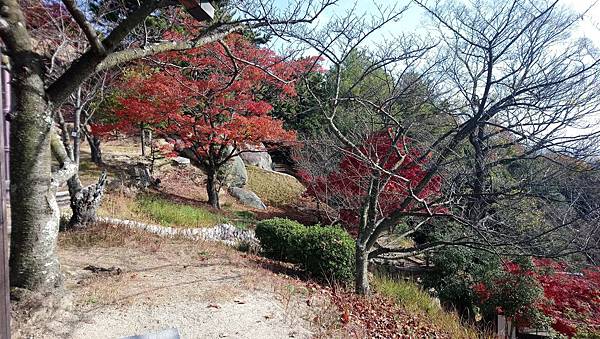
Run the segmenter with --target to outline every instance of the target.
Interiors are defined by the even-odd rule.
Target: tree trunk
[[[96,164],[102,164],[102,160],[101,143],[100,139],[90,133],[86,133],[86,138],[89,144],[91,152],[91,157],[92,161]]]
[[[12,224],[10,261],[10,286],[33,290],[57,287],[62,281],[56,248],[60,213],[55,196],[57,186],[54,182],[51,170],[51,153],[50,144],[52,120],[52,110],[45,101],[42,75],[42,65],[39,57],[31,52],[13,56],[16,93],[16,113],[11,126],[11,159],[10,164],[11,186],[11,216]]]
[[[69,180],[70,201],[72,212],[73,213],[69,223],[69,228],[82,228],[96,221],[97,217],[97,210],[100,204],[104,192],[104,188],[107,180],[107,176],[106,171],[103,171],[99,178],[97,183],[82,188],[77,175]]]
[[[73,133],[73,162],[77,164],[81,163],[80,162],[80,142],[81,144],[80,136],[81,132],[80,134],[81,127],[80,129],[81,119],[81,109],[80,107],[75,110]]]
[[[215,208],[220,209],[220,207],[217,177],[216,173],[217,171],[213,169],[207,169],[207,183],[206,185],[208,197],[208,202],[211,206]]]
[[[357,242],[356,247],[356,266],[355,289],[356,293],[362,295],[368,295],[370,292],[370,287],[368,277],[368,254],[364,246]]]
[[[141,135],[140,133],[141,150],[141,154],[142,156],[146,156],[146,150],[145,148],[146,144],[146,140],[145,131],[143,127],[144,126],[140,124],[140,129]]]

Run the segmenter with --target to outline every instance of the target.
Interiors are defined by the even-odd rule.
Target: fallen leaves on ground
[[[328,294],[332,302],[337,306],[340,313],[340,322],[355,338],[392,339],[432,338],[440,339],[451,337],[441,329],[435,328],[422,314],[410,314],[392,299],[377,295],[366,297],[357,295],[349,292],[326,288],[321,291]],[[322,289],[319,285],[314,287]]]

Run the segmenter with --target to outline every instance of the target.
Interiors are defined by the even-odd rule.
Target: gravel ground
[[[310,320],[321,311],[307,305],[316,304],[308,299],[317,298],[301,287],[294,280],[280,276],[259,267],[239,253],[221,246],[198,243],[164,244],[140,248],[122,247],[102,247],[61,249],[60,254],[68,298],[53,304],[42,297],[43,308],[36,312],[22,311],[13,325],[13,338],[113,338],[157,332],[171,328],[178,328],[182,338],[254,338],[258,339],[279,338],[308,338],[313,335]],[[83,269],[89,265],[115,269],[111,272],[94,273]],[[28,310],[30,305],[21,308]]]
[[[88,319],[78,325],[72,334],[71,338],[117,338],[130,335],[157,332],[170,328],[178,328],[182,338],[304,338],[310,337],[310,332],[300,325],[294,326],[289,323],[280,304],[273,301],[273,296],[264,293],[246,295],[242,297],[244,304],[239,304],[235,302],[226,302],[217,304],[213,307],[206,307],[206,303],[190,300],[174,300],[168,303],[140,305],[131,305],[125,308],[109,307],[94,311],[88,315]]]

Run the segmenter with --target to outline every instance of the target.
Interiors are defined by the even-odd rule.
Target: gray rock
[[[243,187],[247,183],[248,179],[248,174],[245,165],[243,161],[239,156],[235,156],[227,162],[217,176],[218,180],[228,187]]]
[[[267,151],[265,146],[262,143],[257,146],[247,145],[243,148],[243,151],[240,156],[246,165],[256,166],[262,169],[269,170],[273,170],[273,165],[271,157]]]
[[[153,177],[148,166],[144,163],[140,162],[132,167],[129,170],[131,186],[142,189],[145,189],[151,186],[158,186],[160,183],[160,181]]]
[[[180,156],[173,158],[172,161],[175,165],[180,166],[186,166],[191,164],[191,163],[190,159],[183,157]]]
[[[265,204],[261,200],[255,193],[245,189],[234,187],[229,188],[229,194],[245,205],[257,209],[266,209]]]

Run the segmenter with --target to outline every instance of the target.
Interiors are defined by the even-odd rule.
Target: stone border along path
[[[196,228],[177,228],[150,224],[146,224],[141,222],[107,217],[98,217],[96,222],[127,227],[133,229],[139,229],[156,235],[168,237],[179,236],[196,240],[200,239],[210,241],[217,241],[233,247],[245,244],[258,247],[259,243],[252,230],[242,230],[230,224],[218,224],[212,227]]]

